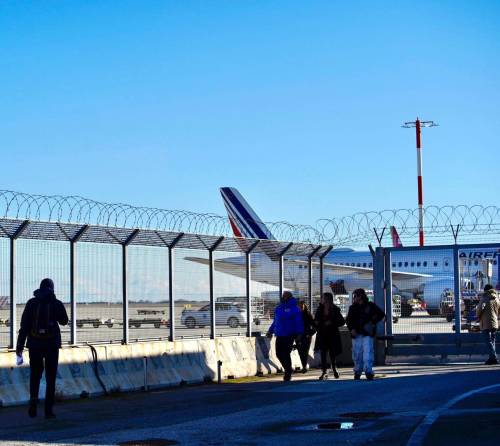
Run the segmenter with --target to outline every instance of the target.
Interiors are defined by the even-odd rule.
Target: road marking
[[[407,446],[421,446],[433,423],[445,412],[451,407],[460,401],[469,397],[477,393],[480,393],[490,389],[500,387],[500,384],[495,384],[489,386],[478,388],[457,396],[447,402],[443,405],[429,412],[421,423],[416,428],[408,441]]]

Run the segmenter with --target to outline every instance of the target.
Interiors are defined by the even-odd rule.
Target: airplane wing
[[[245,265],[245,257],[232,257],[225,259],[219,259],[214,261],[215,270],[236,276],[242,278],[246,278]],[[360,278],[368,279],[372,278],[373,272],[373,268],[359,267],[343,265],[339,265],[334,263],[325,263],[323,265],[325,273],[330,273],[336,275],[345,275],[357,273]],[[405,272],[392,270],[392,275],[393,279],[400,280],[408,280],[420,278],[429,278],[433,275],[426,274]],[[209,262],[208,258],[192,257],[185,257],[185,259],[190,261],[208,266]],[[287,259],[286,263],[304,267],[308,267],[308,262],[303,260],[293,259]],[[264,283],[269,283],[269,277],[260,278],[254,275],[252,280]],[[318,266],[320,262],[313,262],[313,266]],[[255,269],[255,264],[252,264],[252,269]]]
[[[245,257],[232,257],[234,258],[223,259],[219,259],[214,261],[214,266],[215,270],[229,274],[234,276],[239,277],[244,279],[246,277],[245,262]],[[195,257],[185,257],[185,260],[191,261],[200,264],[209,266],[209,259],[205,258]]]

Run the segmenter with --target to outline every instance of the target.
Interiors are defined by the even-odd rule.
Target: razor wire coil
[[[43,195],[30,194],[5,190],[0,190],[0,217],[6,218],[67,223],[90,224],[115,227],[135,228],[215,235],[232,236],[232,231],[227,218],[216,214],[142,207],[119,203],[105,203],[77,196]],[[362,212],[338,218],[319,218],[313,225],[293,224],[285,221],[265,222],[269,229],[278,240],[320,244],[331,244],[335,246],[359,246],[374,242],[376,230],[381,232],[383,228],[396,227],[402,241],[413,242],[418,235],[418,209],[396,209],[389,210]],[[430,240],[452,240],[455,229],[461,241],[465,239],[472,240],[500,234],[500,208],[496,206],[467,205],[429,206],[424,209],[425,227],[426,237]],[[390,236],[389,231],[385,231],[385,240]]]

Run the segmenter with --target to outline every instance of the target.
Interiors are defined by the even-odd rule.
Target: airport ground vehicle
[[[155,329],[156,328],[167,327],[167,329],[170,325],[170,320],[168,320],[164,318],[153,318],[149,319],[145,318],[131,318],[133,319],[129,319],[129,327],[139,328],[144,325],[153,325]]]
[[[90,325],[94,327],[94,328],[98,328],[102,325],[106,325],[108,328],[112,328],[114,324],[114,319],[112,318],[89,318],[85,319],[77,319],[76,324],[77,327],[80,328],[84,327],[84,325]]]
[[[10,320],[8,319],[0,319],[0,326],[5,325],[7,327],[11,326],[10,325]]]
[[[143,315],[163,315],[165,314],[165,310],[156,310],[142,309],[138,309],[137,312],[138,314]]]
[[[247,324],[247,314],[246,309],[236,304],[229,302],[215,302],[215,321],[216,325],[227,325],[232,328],[236,328]],[[206,305],[197,310],[187,309],[183,309],[181,316],[181,324],[185,325],[188,328],[194,328],[197,326],[202,328],[210,324],[210,305]]]
[[[454,293],[449,289],[445,289],[442,294],[441,298],[440,307],[440,315],[446,318],[447,321],[449,322],[453,321],[455,314],[454,315],[455,310]],[[461,294],[460,310],[462,318],[470,318],[471,311],[473,313],[476,306],[479,300],[477,293],[473,292],[469,292],[463,291]]]

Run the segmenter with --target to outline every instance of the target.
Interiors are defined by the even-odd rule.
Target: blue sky
[[[424,204],[497,204],[496,169],[500,162],[498,133],[500,122],[500,3],[491,1],[391,2],[283,1],[4,1],[0,3],[0,150],[2,165],[0,188],[45,194],[74,194],[105,201],[224,214],[218,190],[219,186],[236,186],[264,219],[312,223],[318,218],[347,215],[357,211],[416,207],[416,160],[414,133],[400,128],[401,122],[419,117],[437,121],[441,127],[424,130]]]

